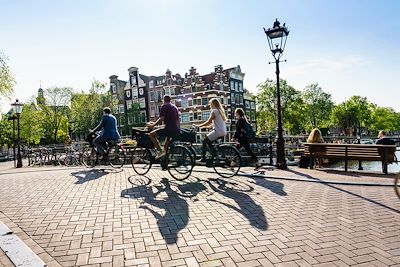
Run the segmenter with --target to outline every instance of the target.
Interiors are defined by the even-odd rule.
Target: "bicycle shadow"
[[[139,207],[150,212],[156,219],[159,230],[163,238],[167,244],[172,244],[177,243],[178,237],[178,233],[187,226],[189,217],[189,209],[188,204],[185,199],[180,196],[177,192],[171,189],[170,183],[167,178],[162,178],[160,184],[154,186],[158,191],[154,193],[151,186],[145,184],[121,191],[121,197],[129,198],[142,199],[142,203]],[[157,196],[164,193],[167,195],[160,200]],[[154,208],[161,209],[165,211],[164,213],[158,212]]]
[[[209,199],[209,201],[216,202],[236,211],[244,216],[249,222],[252,226],[258,229],[263,230],[268,230],[268,225],[267,220],[264,212],[261,206],[259,205],[247,194],[226,186],[228,182],[217,178],[213,178],[206,181],[210,187],[213,191],[218,193],[227,198],[234,200],[239,207],[236,207],[230,204],[222,202],[223,201],[213,199]],[[216,187],[214,184],[215,182],[217,185]]]
[[[283,183],[278,182],[264,179],[265,178],[251,177],[247,177],[253,179],[253,181],[248,181],[251,183],[269,190],[273,193],[274,193],[280,196],[287,196],[287,194],[284,190],[284,187]]]
[[[110,173],[110,171],[106,169],[90,169],[86,170],[82,170],[70,173],[73,176],[78,180],[74,183],[77,184],[83,184],[83,183],[98,179]]]

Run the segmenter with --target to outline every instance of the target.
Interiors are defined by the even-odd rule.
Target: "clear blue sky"
[[[0,48],[9,58],[9,64],[16,77],[15,97],[25,100],[37,92],[41,79],[43,88],[54,86],[70,86],[77,90],[87,90],[94,78],[107,83],[109,75],[116,74],[122,79],[127,79],[127,69],[132,66],[139,67],[140,73],[162,75],[168,67],[174,73],[184,74],[192,65],[202,74],[210,73],[215,65],[221,64],[225,67],[240,65],[245,73],[245,87],[256,93],[256,86],[267,78],[275,79],[275,67],[266,63],[273,60],[262,27],[271,27],[276,17],[290,29],[284,58],[289,62],[281,64],[281,76],[300,91],[309,83],[319,83],[325,91],[331,94],[335,102],[339,103],[354,95],[366,96],[370,101],[382,106],[389,106],[400,112],[399,90],[400,58],[400,1],[339,0],[245,1],[221,0],[150,0],[45,1],[0,0]],[[3,102],[2,111],[8,110],[9,105]]]

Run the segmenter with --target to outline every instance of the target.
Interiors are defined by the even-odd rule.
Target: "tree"
[[[46,130],[45,135],[47,139],[57,143],[58,132],[60,129],[64,132],[67,132],[67,125],[62,123],[63,121],[68,120],[68,116],[70,112],[69,106],[71,98],[73,92],[72,88],[64,87],[55,87],[44,90],[45,103],[39,105],[45,115],[45,128]],[[60,128],[61,125],[64,128]]]
[[[85,135],[92,129],[96,126],[100,119],[102,115],[102,111],[104,107],[109,106],[113,111],[117,105],[110,92],[106,92],[106,85],[94,80],[88,93],[81,92],[73,94],[71,100],[71,110],[70,119],[74,122],[72,128],[75,134],[81,135]]]
[[[369,128],[375,136],[380,130],[384,130],[389,132],[391,131],[395,131],[400,129],[400,120],[399,122],[400,117],[399,113],[396,113],[393,109],[384,107],[377,107],[379,106],[373,104],[372,106],[371,119],[371,123],[369,126]]]
[[[9,99],[11,96],[13,92],[13,88],[15,84],[15,80],[11,72],[10,68],[7,64],[8,59],[4,54],[0,52],[0,97],[5,97]]]
[[[0,120],[0,148],[1,148],[6,145],[9,147],[15,142],[13,133],[13,121],[9,120],[9,116],[3,116],[2,120]]]
[[[25,141],[28,145],[33,144],[39,144],[44,137],[45,131],[43,127],[44,115],[42,111],[38,110],[34,103],[31,102],[24,105],[22,112],[20,116],[20,133],[21,139]]]
[[[347,135],[356,135],[364,133],[368,133],[368,126],[371,120],[371,105],[365,97],[357,96],[352,96],[348,101],[341,103],[334,108],[331,116],[331,120],[332,124],[342,129],[343,132]]]
[[[298,134],[303,132],[306,119],[305,105],[301,97],[301,93],[291,86],[287,84],[286,80],[281,80],[280,83],[282,112],[282,121],[283,127],[287,133],[294,134]],[[256,97],[258,110],[257,123],[260,132],[272,131],[276,127],[277,123],[276,92],[276,85],[274,81],[268,79],[262,84],[258,85],[259,92]]]
[[[323,128],[329,126],[330,118],[334,104],[331,98],[330,94],[324,92],[321,87],[317,84],[311,84],[306,87],[302,93],[302,98],[304,103],[307,116],[307,121],[310,128]]]

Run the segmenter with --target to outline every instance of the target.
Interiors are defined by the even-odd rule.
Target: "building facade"
[[[171,95],[171,102],[177,106],[179,110],[182,128],[189,128],[193,124],[198,124],[208,119],[210,115],[209,101],[213,98],[218,98],[225,109],[228,118],[227,129],[229,133],[226,139],[230,140],[235,130],[235,125],[236,121],[234,115],[235,108],[242,108],[245,112],[249,121],[256,129],[256,106],[254,97],[245,90],[243,82],[245,74],[241,70],[240,66],[227,69],[223,69],[222,65],[214,66],[214,71],[208,74],[200,75],[194,67],[191,67],[187,73],[183,77],[179,74],[173,74],[168,68],[164,75],[158,76],[148,76],[140,74],[138,68],[132,67],[128,69],[128,81],[119,80],[117,75],[110,76],[110,91],[114,98],[118,104],[114,111],[118,120],[119,128],[122,135],[129,136],[131,128],[137,126],[144,126],[147,121],[156,121],[159,117],[160,109],[163,103],[163,95]],[[198,135],[198,140],[202,139],[208,130],[204,128]]]

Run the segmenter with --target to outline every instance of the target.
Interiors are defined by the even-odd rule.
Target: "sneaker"
[[[156,160],[160,159],[165,156],[166,153],[163,151],[158,151],[156,156],[155,157]]]
[[[235,161],[231,161],[230,163],[230,167],[235,167],[236,166],[236,162]]]

